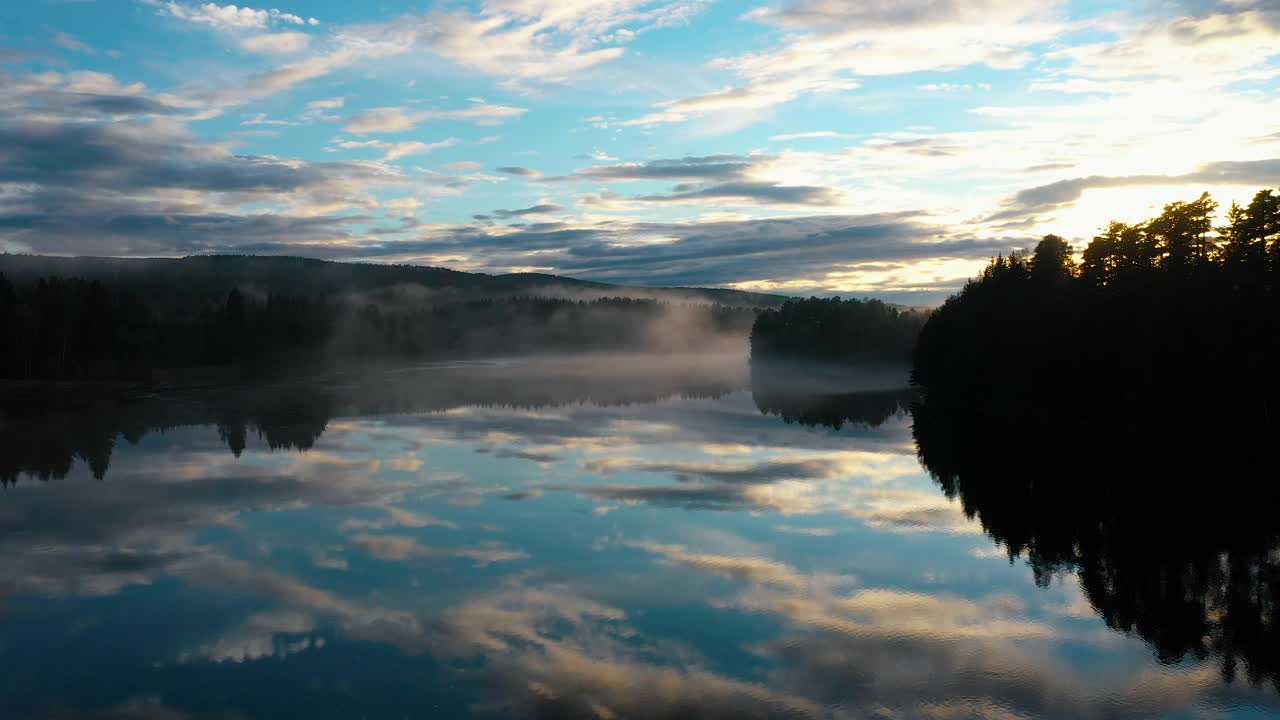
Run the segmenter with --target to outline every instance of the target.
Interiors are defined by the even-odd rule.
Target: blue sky
[[[794,293],[841,293],[915,302],[935,302],[975,273],[989,257],[1056,231],[1080,245],[1109,219],[1141,219],[1166,202],[1210,191],[1224,204],[1280,182],[1280,6],[1272,0],[1241,0],[1116,4],[997,0],[884,3],[826,0],[504,0],[356,3],[303,0],[259,7],[167,0],[25,0],[0,8],[0,251],[131,256],[168,256],[214,252],[283,253],[334,259],[432,264],[485,272],[538,271],[644,285],[709,285]]]

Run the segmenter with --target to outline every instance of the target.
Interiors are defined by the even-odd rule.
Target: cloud
[[[646,542],[627,542],[627,546],[644,550],[661,556],[670,563],[759,585],[799,589],[820,586],[824,588],[853,584],[853,578],[845,577],[804,575],[786,564],[765,558],[695,553],[689,552],[684,546]]]
[[[63,32],[55,33],[53,42],[60,47],[67,50],[93,56],[98,54],[96,49],[80,40],[73,35]]]
[[[390,535],[356,535],[350,541],[352,546],[368,553],[378,559],[388,561],[403,561],[416,558],[449,557],[467,559],[481,567],[496,563],[516,561],[529,558],[526,553],[507,549],[498,544],[493,544],[472,548],[460,547],[438,548],[427,546],[410,537]]]
[[[742,178],[752,169],[763,162],[765,158],[753,158],[736,155],[713,155],[707,156],[657,160],[640,163],[626,163],[585,168],[578,170],[576,174],[563,179],[585,179],[602,181],[689,180],[722,180]]]
[[[195,24],[207,26],[212,29],[220,31],[234,31],[264,29],[270,24],[277,23],[292,25],[319,24],[313,18],[308,21],[299,16],[275,9],[258,9],[231,4],[221,5],[212,2],[202,3],[191,3],[162,0],[143,0],[148,4],[155,6],[159,14]]]
[[[519,459],[526,460],[542,464],[554,463],[563,460],[562,456],[554,452],[542,450],[518,450],[510,448],[501,448],[493,453],[493,457],[501,459]]]
[[[786,37],[776,48],[713,60],[711,68],[735,72],[740,84],[710,93],[660,102],[655,112],[622,124],[643,125],[665,122],[683,122],[705,113],[764,110],[809,94],[845,92],[859,88],[862,83],[853,76],[896,75],[928,71],[948,71],[978,64],[1000,69],[1023,67],[1032,59],[1029,47],[1052,40],[1066,27],[1052,18],[1057,2],[1020,3],[1009,0],[988,0],[976,3],[924,0],[881,7],[865,3],[843,3],[826,0],[793,0],[777,7],[757,9],[746,14],[747,19],[787,29]]]
[[[147,453],[113,458],[111,484],[95,483],[85,469],[35,492],[14,493],[0,509],[0,525],[7,529],[0,543],[0,595],[21,594],[48,596],[110,596],[129,586],[151,584],[164,575],[214,577],[236,572],[219,565],[213,568],[206,549],[195,546],[194,536],[206,528],[230,525],[239,513],[270,512],[285,507],[321,505],[349,507],[387,503],[403,486],[369,480],[365,465],[320,455],[296,456],[273,468],[238,463],[213,435],[214,447],[189,443],[181,457]],[[266,583],[274,592],[289,593],[280,583]]]
[[[536,499],[542,496],[543,492],[537,489],[515,491],[501,495],[502,499],[512,501],[518,501]]]
[[[1067,74],[1072,77],[1106,82],[1137,79],[1168,78],[1192,85],[1202,84],[1225,85],[1240,79],[1249,70],[1261,67],[1280,53],[1280,18],[1275,11],[1247,4],[1235,5],[1224,3],[1213,8],[1216,12],[1192,13],[1150,19],[1115,39],[1073,45],[1055,50],[1047,55],[1051,58],[1068,61]]]
[[[1199,184],[1258,186],[1274,185],[1280,176],[1280,158],[1244,161],[1219,161],[1206,164],[1188,174],[1172,175],[1093,176],[1066,179],[1022,190],[1004,202],[1001,210],[988,217],[986,221],[1003,221],[1029,218],[1064,208],[1078,201],[1086,190],[1136,186],[1187,185]]]
[[[404,16],[388,26],[414,36],[416,45],[466,69],[502,78],[507,87],[518,87],[520,83],[562,83],[590,69],[624,56],[622,44],[649,30],[683,24],[706,4],[700,0],[610,0],[606,2],[548,2],[541,0],[485,0],[475,12],[444,8],[419,16]]]
[[[413,512],[394,506],[388,506],[382,509],[385,514],[383,518],[374,520],[356,517],[349,517],[340,524],[339,531],[344,532],[359,530],[382,530],[393,527],[420,528],[435,526],[450,529],[455,529],[459,527],[456,523],[440,519],[428,514]]]
[[[479,125],[492,125],[499,124],[507,119],[519,117],[528,109],[500,105],[478,104],[456,110],[415,111],[397,107],[387,107],[371,109],[349,119],[345,127],[349,131],[359,134],[380,133],[396,133],[413,129],[418,124],[425,121],[442,119],[471,121]]]
[[[517,588],[488,597],[476,598],[451,610],[442,621],[440,636],[431,642],[433,651],[447,658],[468,659],[484,656],[485,677],[498,713],[512,717],[679,717],[760,719],[778,717],[801,718],[831,718],[824,708],[772,686],[735,679],[709,670],[684,646],[638,644],[623,611],[592,601],[564,587]],[[680,656],[681,662],[669,664],[655,658],[655,653]]]
[[[845,138],[852,136],[845,134],[832,131],[812,131],[810,132],[805,132],[784,134],[771,136],[770,140],[783,142],[804,139]]]
[[[42,252],[82,254],[171,254],[250,245],[261,239],[306,241],[350,239],[345,226],[358,221],[356,216],[334,217],[328,213],[343,209],[376,207],[370,188],[403,184],[405,178],[387,165],[358,162],[310,163],[267,156],[237,155],[224,147],[204,144],[179,125],[155,119],[148,122],[80,123],[36,122],[0,124],[0,153],[10,160],[0,167],[0,184],[10,190],[0,195],[0,237],[19,247],[36,248]],[[242,212],[242,204],[274,205],[274,211]],[[132,102],[112,97],[112,105]]]
[[[0,182],[15,182],[90,190],[110,189],[114,193],[170,188],[202,191],[236,193],[296,192],[331,182],[389,180],[394,176],[379,166],[355,163],[308,163],[268,157],[241,156],[200,143],[179,126],[156,122],[106,125],[84,125],[37,123],[0,126],[0,148],[10,160],[0,171]]]
[[[837,460],[829,457],[815,457],[738,463],[722,461],[708,464],[633,462],[618,459],[588,462],[586,468],[594,473],[612,474],[622,472],[670,473],[680,482],[703,480],[736,484],[766,484],[782,480],[812,480],[832,477],[841,472],[842,466]]]
[[[300,122],[268,118],[265,113],[259,113],[248,119],[239,123],[243,126],[267,125],[284,126],[293,126],[301,124]]]
[[[348,131],[358,133],[391,133],[407,131],[415,127],[423,118],[421,114],[411,114],[400,108],[377,108],[363,113],[350,119],[345,127]]]
[[[328,75],[361,59],[381,57],[403,52],[405,48],[359,44],[318,54],[277,67],[257,72],[237,82],[217,87],[195,88],[184,93],[184,98],[195,106],[201,108],[203,117],[213,117],[228,107],[266,98],[290,89],[302,83]]]
[[[394,143],[377,140],[357,141],[344,141],[336,143],[336,147],[343,149],[351,149],[372,148],[384,151],[382,162],[391,162],[411,156],[426,154],[436,150],[454,146],[460,142],[457,138],[451,137],[440,141],[429,143],[418,141],[409,141]]]
[[[278,55],[299,53],[307,49],[310,44],[310,36],[301,32],[278,32],[247,37],[240,41],[241,47],[252,52]]]
[[[492,216],[502,219],[518,218],[533,215],[549,214],[563,211],[565,209],[558,205],[548,203],[544,203],[529,207],[511,210],[496,210],[492,211]]]
[[[0,102],[4,103],[8,112],[7,123],[73,121],[104,118],[119,119],[130,116],[180,115],[187,111],[180,98],[171,95],[151,93],[143,83],[124,84],[108,73],[81,70],[65,73],[52,72],[7,76],[0,73]]]
[[[179,652],[178,663],[188,663],[199,661],[241,663],[274,657],[281,658],[316,647],[322,647],[326,644],[324,637],[308,637],[316,628],[316,620],[310,614],[294,611],[281,611],[256,613],[245,620],[236,628],[212,642]],[[282,640],[278,635],[305,636],[299,639]]]
[[[446,169],[457,171],[466,172],[478,170],[484,167],[482,163],[471,161],[458,161],[445,164]]]
[[[496,167],[497,171],[502,173],[521,177],[536,178],[541,177],[542,173],[534,169],[524,167],[512,166]]]
[[[809,186],[790,186],[767,182],[739,182],[708,185],[677,185],[673,194],[641,196],[635,199],[646,202],[698,202],[715,199],[744,201],[753,204],[805,205],[827,206],[837,204],[841,195],[831,188]]]
[[[307,102],[306,106],[308,110],[316,111],[340,109],[345,106],[345,97],[340,96],[332,98]]]

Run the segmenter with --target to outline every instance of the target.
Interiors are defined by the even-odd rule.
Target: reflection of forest
[[[1280,524],[1275,515],[1274,471],[1264,471],[1225,443],[1217,453],[1188,452],[1178,437],[1160,437],[1154,432],[1124,436],[1113,433],[1015,433],[990,427],[973,408],[935,405],[913,407],[914,432],[921,460],[949,497],[958,498],[969,516],[978,518],[986,532],[1014,556],[1025,555],[1039,584],[1047,585],[1056,571],[1075,570],[1087,599],[1111,628],[1140,635],[1165,663],[1188,657],[1217,657],[1227,680],[1242,672],[1254,684],[1269,680],[1280,690]]]
[[[52,397],[42,393],[0,395],[0,484],[14,484],[23,473],[45,480],[66,477],[79,457],[99,480],[105,476],[117,438],[136,444],[148,433],[186,426],[216,426],[224,443],[238,457],[254,435],[272,450],[310,450],[333,418],[435,412],[470,406],[532,409],[582,403],[608,406],[652,402],[669,397],[718,397],[743,385],[719,365],[673,365],[636,375],[578,368],[563,372],[533,363],[519,366],[501,365],[419,369],[358,377],[335,377],[325,381],[191,389],[139,398],[105,397],[82,398]]]
[[[911,397],[910,391],[881,391],[820,395],[763,390],[753,388],[753,397],[757,407],[762,414],[779,416],[784,422],[813,426],[825,426],[838,430],[848,426],[878,427],[907,410]]]
[[[751,387],[755,405],[762,414],[777,416],[788,424],[795,423],[810,426],[824,426],[839,430],[848,425],[875,428],[907,412],[914,393],[905,383],[906,373],[891,366],[856,367],[842,373],[835,366],[820,364],[764,362],[753,356],[751,372]]]

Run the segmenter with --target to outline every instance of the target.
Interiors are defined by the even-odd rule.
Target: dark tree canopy
[[[1047,236],[1028,259],[1017,253],[994,259],[981,275],[933,313],[921,331],[913,362],[913,378],[933,401],[967,405],[1014,430],[1029,428],[1091,427],[1103,431],[1164,426],[1168,432],[1183,432],[1188,408],[1212,411],[1224,423],[1220,429],[1199,430],[1186,441],[1215,443],[1205,435],[1223,434],[1254,447],[1264,447],[1275,434],[1279,406],[1273,370],[1280,357],[1280,196],[1263,189],[1247,207],[1232,207],[1225,226],[1213,228],[1216,203],[1206,194],[1193,201],[1169,203],[1158,217],[1135,225],[1112,221],[1084,248],[1078,268],[1062,238]]]
[[[847,364],[872,363],[905,363],[909,361],[913,344],[924,318],[923,314],[899,309],[878,300],[865,300],[812,297],[808,299],[787,301],[781,308],[764,310],[756,319],[751,331],[751,347],[753,362],[774,359],[798,359]]]
[[[748,307],[660,302],[652,299],[604,298],[588,301],[548,297],[512,297],[468,301],[383,298],[376,302],[353,296],[251,294],[236,287],[220,292],[182,314],[171,313],[165,296],[144,296],[94,280],[42,278],[19,290],[0,279],[0,333],[10,340],[0,362],[0,378],[83,381],[146,380],[158,369],[222,369],[252,376],[312,371],[329,367],[451,358],[509,356],[529,353],[607,350],[658,350],[706,348],[727,335],[744,338],[756,316]]]
[[[1225,677],[1280,684],[1280,530],[1274,511],[1280,492],[1274,482],[1280,401],[1274,370],[1280,362],[1280,195],[1262,189],[1247,206],[1229,208],[1224,226],[1213,227],[1216,205],[1209,196],[1166,205],[1160,216],[1139,224],[1110,223],[1084,248],[1078,269],[1058,237],[1045,238],[1029,260],[1018,253],[994,259],[982,274],[937,310],[923,327],[914,357],[913,376],[924,398],[913,407],[914,432],[921,460],[942,487],[1014,557],[1026,558],[1039,583],[1048,583],[1058,570],[1073,570],[1091,604],[1111,627],[1143,637],[1163,662],[1216,656]],[[1053,266],[1053,283],[1042,275],[1045,265]]]

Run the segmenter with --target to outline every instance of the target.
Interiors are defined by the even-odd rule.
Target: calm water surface
[[[35,414],[5,419],[0,450],[0,558],[0,718],[140,718],[763,718],[1276,717],[1280,711],[1270,666],[1227,682],[1215,652],[1158,658],[1149,637],[1185,621],[1157,607],[1135,608],[1148,633],[1110,629],[1069,567],[1046,578],[996,544],[917,461],[907,397],[882,377],[865,381],[858,394],[809,396],[814,387],[751,384],[742,366],[708,361],[663,365],[614,359],[571,367],[549,362],[457,364],[296,387],[188,390],[70,414]]]

